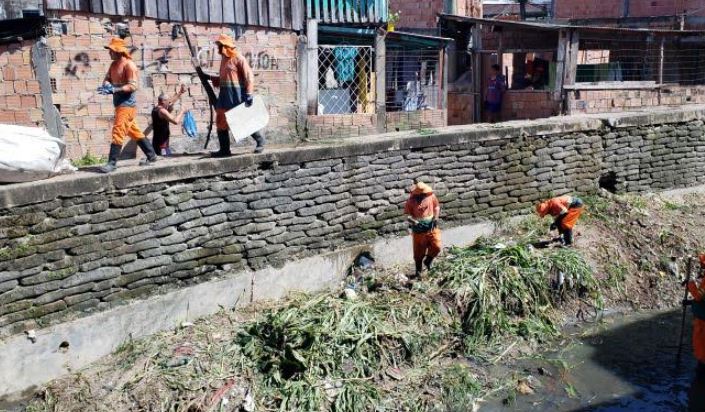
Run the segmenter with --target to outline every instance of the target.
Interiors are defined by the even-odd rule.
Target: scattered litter
[[[26,336],[27,334],[27,339],[32,343],[36,343],[37,338],[36,331],[32,329],[33,330],[29,330],[25,331]]]
[[[183,329],[188,328],[194,326],[194,323],[185,321],[180,324],[180,327]]]
[[[523,395],[530,395],[535,393],[534,389],[532,388],[526,380],[519,380],[516,389],[517,392]]]
[[[391,367],[386,370],[386,374],[390,377],[395,380],[400,381],[404,379],[404,374],[399,368]]]
[[[241,407],[243,411],[248,412],[254,412],[255,410],[255,402],[251,392],[251,389],[248,388],[247,392]]]
[[[344,295],[345,299],[352,301],[356,300],[358,296],[354,289],[347,288],[345,289],[344,290]]]

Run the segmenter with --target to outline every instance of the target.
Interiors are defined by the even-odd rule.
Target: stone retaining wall
[[[442,202],[443,227],[526,212],[537,200],[562,193],[595,191],[599,178],[610,175],[616,190],[629,191],[682,187],[705,182],[705,107],[699,107],[648,114],[627,114],[609,118],[590,116],[546,119],[535,122],[517,122],[491,127],[486,125],[444,128],[429,136],[413,132],[348,139],[343,144],[274,151],[262,155],[233,157],[229,159],[162,162],[153,168],[124,170],[108,176],[86,175],[66,176],[49,181],[0,187],[0,335],[9,335],[118,305],[127,301],[232,273],[276,266],[298,258],[407,231],[401,209],[414,178],[432,183]]]

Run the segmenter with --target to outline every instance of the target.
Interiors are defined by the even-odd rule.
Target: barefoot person
[[[550,230],[558,230],[564,245],[573,245],[573,229],[584,210],[584,205],[581,199],[571,196],[566,195],[564,196],[556,197],[538,204],[536,207],[537,214],[542,218],[548,215],[554,216],[554,221],[551,225]]]
[[[115,108],[115,117],[112,132],[112,139],[107,164],[99,170],[104,173],[109,173],[117,169],[117,160],[126,136],[134,140],[147,157],[139,164],[148,165],[156,161],[157,157],[152,145],[138,126],[136,122],[136,93],[138,81],[138,70],[130,55],[123,39],[114,37],[106,47],[109,51],[112,62],[106,75],[102,86],[97,89],[99,93],[105,95],[112,94]]]
[[[420,276],[424,265],[430,270],[434,258],[441,252],[441,233],[438,227],[438,221],[440,213],[440,204],[431,187],[423,182],[418,182],[413,187],[410,196],[405,205],[405,212],[411,225],[416,276]]]
[[[210,75],[210,79],[219,90],[218,100],[216,106],[216,122],[218,139],[220,147],[217,152],[212,153],[212,157],[225,157],[231,155],[229,129],[225,114],[229,110],[243,103],[249,107],[253,104],[254,81],[253,72],[246,58],[236,50],[234,41],[229,35],[221,34],[216,42],[221,59],[219,75]],[[264,151],[265,137],[259,132],[254,132],[251,137],[256,141],[255,154]],[[200,71],[200,67],[196,69]]]

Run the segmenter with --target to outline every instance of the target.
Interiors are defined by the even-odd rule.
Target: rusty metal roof
[[[538,22],[516,21],[507,20],[478,18],[446,14],[439,14],[440,20],[471,24],[483,24],[511,28],[522,30],[555,31],[570,29],[586,32],[604,32],[621,33],[644,34],[671,35],[686,36],[701,35],[705,35],[705,30],[682,30],[665,29],[643,28],[629,28],[602,26],[573,25]]]

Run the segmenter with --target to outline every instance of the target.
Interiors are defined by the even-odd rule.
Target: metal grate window
[[[318,101],[318,114],[335,114],[374,113],[374,94],[375,86],[373,69],[373,48],[368,46],[355,46],[343,45],[333,46],[321,45],[319,49],[318,71],[319,76]]]
[[[440,54],[438,50],[389,48],[387,52],[386,63],[386,108],[388,112],[397,111],[413,111],[442,108],[442,98],[440,81],[441,77]]]

